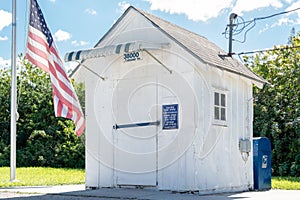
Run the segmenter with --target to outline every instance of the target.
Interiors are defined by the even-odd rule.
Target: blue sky
[[[294,0],[200,0],[93,0],[37,0],[44,14],[47,24],[51,31],[62,58],[67,52],[80,49],[92,48],[109,29],[125,10],[130,5],[134,6],[204,36],[219,46],[226,51],[228,51],[228,40],[224,37],[223,33],[226,27],[230,13],[234,12],[238,14],[240,22],[242,18],[247,21],[257,17],[261,17],[297,8],[300,8],[300,0]],[[292,28],[294,27],[297,33],[300,31],[300,10],[264,20],[257,21],[255,27],[248,32],[245,43],[233,42],[233,52],[238,53],[267,48],[271,48],[275,45],[286,44]],[[0,0],[0,66],[10,66],[11,53],[11,0]],[[28,4],[29,0],[17,0],[17,54],[24,53],[26,49],[27,26],[28,20]],[[242,40],[244,35],[243,32],[234,38],[238,40]],[[66,63],[66,67],[71,67],[72,63]]]

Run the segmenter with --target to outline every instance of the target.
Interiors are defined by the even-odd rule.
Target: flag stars
[[[49,48],[52,44],[53,40],[53,38],[46,24],[44,17],[40,8],[35,2],[35,0],[30,1],[33,3],[31,7],[30,14],[31,12],[30,18],[30,22],[31,26],[37,29],[42,32],[43,32],[47,39],[47,41],[49,45]]]

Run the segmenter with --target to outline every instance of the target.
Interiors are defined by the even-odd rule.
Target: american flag
[[[76,133],[79,137],[82,134],[85,128],[85,122],[82,110],[77,96],[70,80],[63,66],[62,60],[59,55],[52,36],[50,31],[46,23],[42,12],[36,0],[30,0],[30,13],[28,30],[26,58],[33,64],[50,74],[52,85],[52,93],[55,113],[56,117],[62,117],[70,119],[75,123],[76,129]]]

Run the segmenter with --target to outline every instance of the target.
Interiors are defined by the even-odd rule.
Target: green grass
[[[10,182],[10,167],[0,167],[0,188],[6,187],[23,186],[35,186],[56,185],[79,184],[84,184],[85,180],[85,169],[76,169],[54,168],[37,167],[21,168],[17,168],[16,173],[16,177],[18,181],[14,182]],[[300,190],[300,177],[272,177],[272,189],[295,190]]]
[[[276,189],[291,190],[300,190],[300,177],[272,177],[272,189]]]
[[[10,167],[0,167],[0,188],[6,187],[23,186],[35,186],[56,185],[79,184],[83,184],[85,181],[85,173],[84,169],[74,169],[54,168],[35,167],[23,168],[16,168],[16,176],[17,182],[10,182]]]

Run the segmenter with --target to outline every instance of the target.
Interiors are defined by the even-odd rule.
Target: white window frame
[[[228,122],[228,91],[216,89],[213,92],[213,124],[216,125],[223,126],[227,126]],[[218,99],[216,99],[216,96],[218,96]]]

